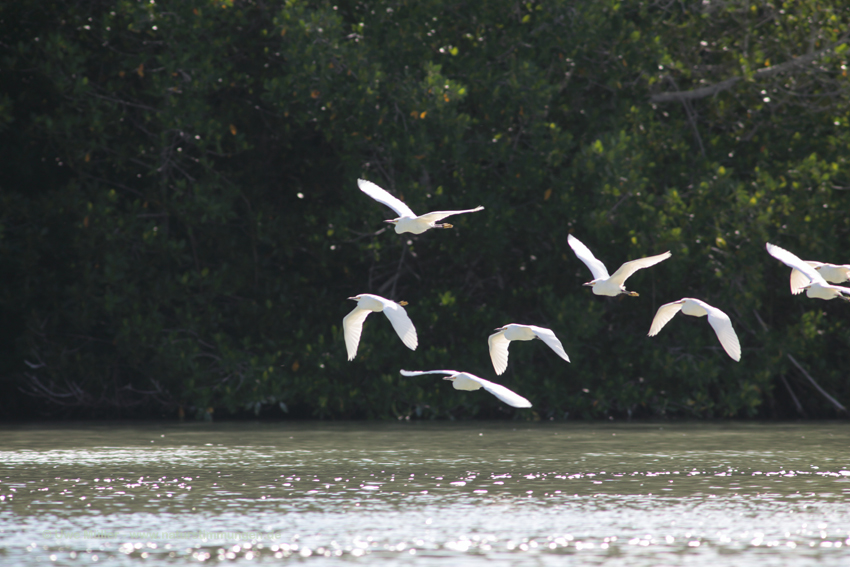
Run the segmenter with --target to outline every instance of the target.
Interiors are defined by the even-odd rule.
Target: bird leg
[[[408,304],[408,302],[402,300],[397,303],[402,306],[407,306]]]
[[[434,227],[437,228],[453,228],[453,225],[448,223],[443,223],[441,224],[435,224]]]
[[[637,297],[640,295],[636,292],[632,291],[626,291],[625,293],[629,296]]]

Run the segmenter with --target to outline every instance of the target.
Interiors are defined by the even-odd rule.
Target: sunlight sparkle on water
[[[843,424],[796,425],[619,425],[415,424],[283,424],[267,425],[97,426],[70,428],[5,428],[0,440],[0,552],[12,563],[70,565],[82,561],[132,565],[152,559],[203,562],[294,558],[302,561],[391,559],[394,563],[430,564],[454,558],[467,564],[560,565],[565,555],[625,565],[654,565],[673,552],[690,564],[843,565],[850,561],[846,503],[850,490],[850,460],[845,457],[848,435]]]

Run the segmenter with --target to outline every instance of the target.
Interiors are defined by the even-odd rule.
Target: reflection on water
[[[10,427],[0,428],[0,556],[5,564],[74,564],[97,561],[133,565],[148,560],[233,562],[295,560],[319,565],[344,560],[367,564],[379,559],[418,566],[446,560],[467,564],[562,565],[564,560],[622,565],[692,564],[765,565],[846,565],[849,561],[850,436],[845,424],[645,424],[599,425],[487,423],[367,424],[281,423],[277,424],[224,424]]]

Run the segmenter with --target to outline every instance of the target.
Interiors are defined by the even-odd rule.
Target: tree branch
[[[822,388],[812,377],[796,360],[790,353],[786,353],[787,357],[815,387],[834,407],[840,411],[847,412],[846,408]]]
[[[721,82],[689,91],[669,92],[661,93],[650,96],[650,102],[656,103],[695,100],[715,95],[720,92],[727,90],[744,78],[742,77],[734,77]],[[766,78],[789,70],[795,67],[804,65],[832,52],[843,43],[847,36],[843,37],[825,49],[798,57],[783,63],[755,71],[752,75],[754,79]]]
[[[685,99],[682,99],[682,103],[689,122],[693,130],[695,138],[699,146],[702,156],[706,157],[705,149],[694,118],[694,113],[689,101]],[[667,78],[678,92],[680,92],[677,84],[671,75],[667,74]]]
[[[791,388],[790,385],[784,375],[785,374],[780,374],[779,376],[782,382],[786,388],[792,399],[796,407],[798,413],[804,417],[808,417],[797,397]]]

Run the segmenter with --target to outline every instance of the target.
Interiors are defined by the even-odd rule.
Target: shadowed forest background
[[[220,417],[246,415],[330,418],[493,418],[542,419],[676,417],[833,418],[850,402],[850,304],[790,295],[789,270],[764,251],[767,240],[809,260],[850,263],[850,82],[847,71],[850,6],[846,1],[568,1],[549,2],[416,0],[346,2],[24,0],[0,4],[0,412],[3,417]],[[405,349],[382,314],[367,319],[356,360],[347,362],[340,326],[359,292],[405,301],[420,338],[416,352]],[[674,257],[629,279],[640,297],[602,298],[581,285],[592,277],[566,243],[573,232],[613,271],[624,261],[670,250]],[[400,197],[417,212],[485,206],[485,211],[451,218],[455,229],[397,235],[383,221],[397,215],[357,190],[357,177],[368,178]],[[655,338],[645,336],[657,307],[690,295],[728,313],[744,348],[740,364],[725,355],[705,319],[678,316]],[[540,342],[515,344],[507,373],[495,378],[486,347],[491,330],[510,322],[549,326],[559,337],[573,362],[566,364]],[[486,393],[457,392],[437,377],[402,378],[401,370],[463,369],[512,388],[535,404],[531,410],[513,410]]]

